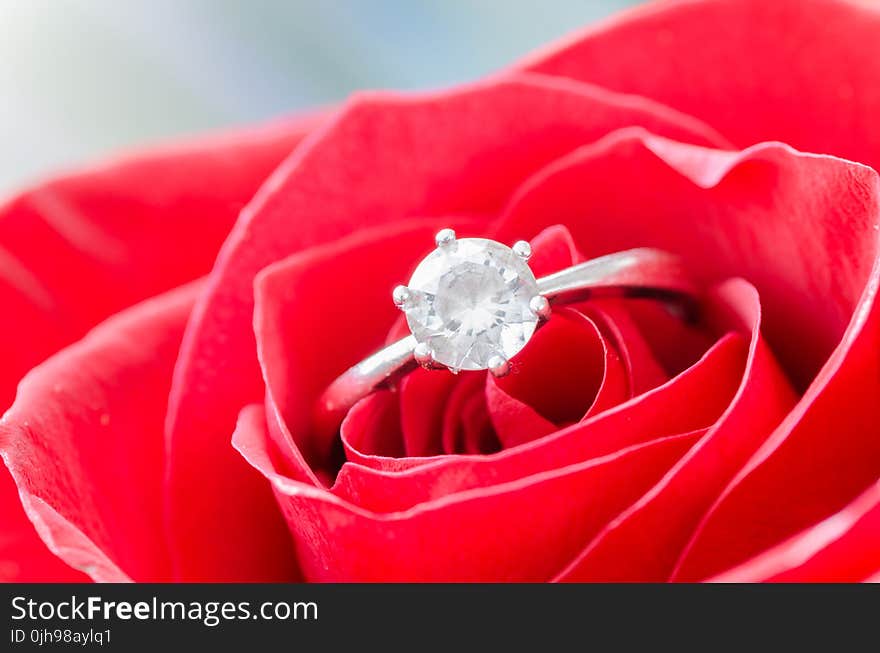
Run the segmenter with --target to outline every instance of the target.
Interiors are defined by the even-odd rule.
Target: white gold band
[[[603,256],[537,279],[537,285],[540,296],[534,299],[545,298],[550,305],[570,304],[600,297],[633,297],[650,298],[677,303],[690,310],[696,305],[697,288],[688,276],[680,259],[674,255],[657,249],[639,248]],[[392,385],[419,364],[418,357],[418,343],[415,337],[410,335],[368,357],[345,372],[330,384],[319,399],[314,417],[317,429],[324,432],[337,429],[348,410],[358,401],[379,388]],[[546,318],[550,310],[546,306],[542,317]],[[541,311],[542,307],[533,305],[533,311]]]

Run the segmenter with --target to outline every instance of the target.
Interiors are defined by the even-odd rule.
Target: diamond
[[[538,295],[536,279],[522,256],[504,245],[488,239],[464,238],[441,245],[420,262],[409,282],[405,300],[401,302],[410,329],[417,342],[428,346],[435,361],[448,367],[453,371],[488,369],[492,358],[499,357],[507,361],[521,350],[534,332],[539,318],[530,307],[530,301]]]

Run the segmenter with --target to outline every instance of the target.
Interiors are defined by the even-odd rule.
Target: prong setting
[[[513,244],[512,251],[523,260],[526,261],[531,257],[532,252],[530,244],[524,240],[519,240]]]
[[[443,228],[435,235],[435,241],[437,248],[446,249],[453,247],[456,241],[456,234],[454,230],[450,228]]]
[[[529,308],[532,312],[534,314],[542,320],[546,320],[550,317],[552,309],[550,304],[546,297],[539,295],[535,295],[529,302]]]
[[[405,308],[406,302],[411,298],[411,292],[408,287],[401,285],[397,285],[392,292],[392,298],[395,305],[401,309]]]
[[[507,359],[500,355],[496,354],[491,357],[488,362],[488,369],[492,376],[496,378],[504,377],[510,373],[510,365]]]
[[[430,369],[434,366],[433,353],[429,345],[424,342],[420,342],[413,348],[413,355],[417,363],[425,369]]]
[[[423,347],[417,352],[420,364],[431,369],[442,368],[454,372],[472,370],[487,370],[489,359],[496,353],[509,361],[529,340],[541,320],[529,307],[530,298],[540,294],[534,274],[524,260],[509,247],[493,240],[474,238],[457,238],[450,243],[449,236],[441,231],[436,239],[440,244],[421,261],[406,284],[410,294],[402,308],[408,325],[416,343],[428,343],[430,351]]]

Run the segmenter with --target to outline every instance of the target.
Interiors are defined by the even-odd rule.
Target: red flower
[[[4,308],[0,399],[8,404],[21,377],[15,402],[0,424],[0,446],[11,476],[2,480],[4,515],[0,571],[7,579],[192,580],[876,580],[880,571],[880,254],[880,191],[873,167],[880,162],[875,116],[880,115],[880,13],[870,7],[828,0],[667,2],[630,12],[479,84],[431,95],[361,94],[326,116],[155,152],[38,187],[7,203],[0,216],[0,303]],[[518,373],[499,381],[477,374],[412,373],[395,392],[381,391],[356,404],[332,443],[311,427],[312,406],[327,382],[401,331],[388,291],[414,268],[440,226],[454,226],[461,234],[532,240],[539,275],[607,252],[648,245],[679,253],[707,289],[702,323],[688,326],[648,302],[604,300],[557,311],[518,360]],[[331,457],[335,446],[345,452],[341,469]]]

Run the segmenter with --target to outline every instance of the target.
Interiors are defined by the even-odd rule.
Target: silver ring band
[[[553,305],[570,304],[601,297],[631,297],[650,298],[671,302],[681,307],[690,315],[696,306],[697,288],[687,274],[684,266],[677,256],[657,249],[637,248],[600,257],[537,279],[538,290]],[[318,400],[315,411],[315,427],[320,432],[336,431],[350,407],[379,388],[391,386],[405,374],[417,367],[414,351],[417,344],[416,338],[410,335],[386,347],[347,370],[329,385]]]

